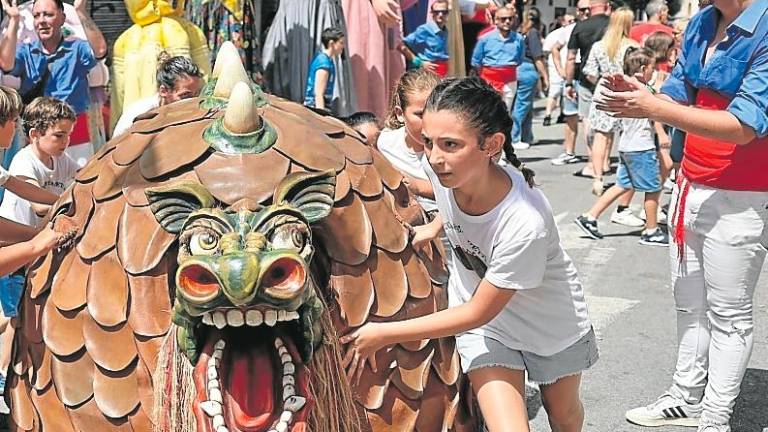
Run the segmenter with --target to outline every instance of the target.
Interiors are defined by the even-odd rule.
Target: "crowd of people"
[[[590,237],[599,241],[598,218],[617,200],[610,221],[643,228],[640,244],[669,247],[678,323],[679,353],[672,386],[655,403],[626,411],[627,421],[644,426],[697,426],[699,432],[726,432],[753,344],[753,296],[768,244],[768,181],[761,168],[768,154],[768,88],[768,2],[764,0],[714,0],[690,21],[685,32],[668,25],[669,8],[662,0],[651,0],[646,8],[647,21],[635,22],[635,12],[603,0],[579,0],[576,10],[560,17],[547,36],[537,9],[517,10],[512,2],[474,9],[486,22],[467,47],[471,78],[449,78],[448,0],[434,0],[430,5],[430,19],[419,25],[396,46],[409,70],[396,79],[385,118],[364,110],[341,118],[403,174],[404,182],[423,209],[429,223],[412,229],[413,244],[436,240],[444,244],[449,268],[449,308],[429,316],[399,322],[369,323],[340,338],[348,346],[344,362],[353,381],[365,367],[377,368],[373,353],[389,344],[455,335],[463,371],[469,378],[489,431],[529,431],[525,399],[525,378],[540,385],[543,403],[553,431],[582,431],[585,413],[579,394],[582,373],[598,361],[597,343],[577,270],[562,246],[550,204],[516,154],[531,147],[534,99],[541,91],[548,97],[543,126],[564,125],[564,152],[550,162],[560,167],[583,160],[575,154],[579,132],[587,144],[589,164],[576,174],[591,178],[596,202],[574,222]],[[109,52],[105,39],[86,11],[85,0],[75,0],[74,7],[86,32],[86,40],[71,40],[63,36],[64,8],[61,0],[34,0],[33,11],[38,41],[19,47],[15,38],[19,15],[16,0],[1,0],[10,25],[0,40],[0,69],[21,79],[19,92],[0,85],[0,149],[21,138],[27,144],[15,154],[8,170],[0,168],[0,182],[7,190],[0,206],[0,253],[1,331],[15,315],[25,280],[24,265],[69,241],[73,233],[58,233],[43,224],[43,216],[71,182],[89,154],[76,148],[88,140],[83,114],[88,96],[87,72]],[[136,117],[149,110],[200,94],[205,74],[186,57],[163,56],[157,69],[157,95],[125,110],[112,134],[125,134]],[[300,103],[331,116],[338,84],[336,65],[347,44],[343,28],[331,26],[321,32],[321,48],[311,59]],[[8,369],[11,332],[3,332],[0,370]],[[614,141],[619,155],[615,184],[606,188]],[[660,200],[667,178],[674,189],[669,212],[663,212]],[[643,192],[644,217],[633,214],[629,207],[635,192]],[[661,227],[668,221],[672,236]]]

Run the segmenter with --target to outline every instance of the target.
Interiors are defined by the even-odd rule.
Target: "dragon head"
[[[312,402],[305,367],[323,338],[320,317],[325,312],[309,268],[314,253],[311,225],[327,216],[333,205],[335,178],[334,172],[304,173],[289,174],[276,188],[271,205],[236,204],[223,209],[206,188],[198,183],[185,181],[146,190],[150,206],[158,222],[168,231],[178,235],[178,267],[175,274],[176,295],[172,319],[176,326],[176,345],[194,367],[193,373],[196,393],[193,409],[198,432],[255,432],[302,430]]]

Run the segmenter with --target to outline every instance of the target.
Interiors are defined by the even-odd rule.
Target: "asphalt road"
[[[602,241],[588,239],[573,222],[574,218],[588,209],[595,201],[590,192],[591,181],[571,175],[585,163],[556,167],[550,164],[549,159],[561,153],[562,125],[542,127],[540,120],[535,122],[534,132],[540,143],[518,153],[518,157],[537,172],[537,181],[548,197],[557,219],[563,243],[578,269],[588,295],[589,311],[599,335],[600,361],[583,376],[582,393],[586,411],[585,432],[696,431],[692,428],[645,428],[632,425],[624,420],[624,411],[650,403],[668,388],[676,357],[676,336],[675,309],[670,284],[667,248],[638,245],[639,229],[609,223],[609,211],[601,218],[599,226],[606,236]],[[764,266],[755,301],[755,347],[732,420],[733,432],[768,432],[768,266]],[[529,412],[533,431],[550,431],[538,393],[529,396]],[[642,202],[640,197],[635,197],[632,208],[637,212]],[[577,148],[577,154],[586,154],[584,145],[581,141]],[[668,204],[671,195],[664,194],[662,204]]]

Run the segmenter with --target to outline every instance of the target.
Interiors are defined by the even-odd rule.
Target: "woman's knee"
[[[560,399],[556,401],[547,401],[543,396],[542,401],[550,422],[560,426],[568,426],[581,425],[584,417],[584,410],[582,402],[578,397],[568,401]]]

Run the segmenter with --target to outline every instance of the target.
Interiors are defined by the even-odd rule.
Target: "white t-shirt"
[[[6,169],[1,166],[0,167],[0,186],[3,186],[7,181],[10,176],[10,174]]]
[[[386,129],[381,132],[377,142],[377,148],[382,154],[397,170],[404,174],[417,179],[428,180],[428,176],[423,167],[421,161],[425,152],[415,152],[406,145],[406,131],[404,127],[394,130],[390,129]],[[437,206],[434,200],[427,198],[416,196],[416,199],[426,212],[437,210]]]
[[[454,250],[454,259],[450,265],[449,304],[452,308],[470,301],[482,277],[499,288],[516,289],[516,293],[502,311],[488,324],[468,332],[488,337],[500,342],[511,349],[530,352],[543,356],[553,355],[572,345],[589,332],[591,327],[583,290],[574,266],[562,247],[550,205],[539,189],[529,187],[520,172],[512,166],[502,167],[514,183],[509,193],[494,209],[482,215],[469,215],[460,210],[454,199],[453,191],[442,186],[430,167],[426,166],[434,188],[439,212],[443,219],[445,232]]]
[[[125,109],[115,126],[112,136],[115,137],[122,134],[131,127],[136,117],[160,106],[159,96],[156,93],[156,95],[136,101]]]
[[[545,39],[542,48],[543,52],[549,52],[548,61],[548,70],[550,79],[555,81],[555,82],[564,80],[557,72],[554,63],[552,52],[553,47],[557,44],[561,44],[560,53],[560,57],[561,65],[565,68],[567,62],[568,52],[568,42],[575,26],[575,23],[564,27],[559,28],[551,32]],[[577,53],[577,62],[579,61]]]
[[[68,186],[73,182],[78,166],[74,160],[65,153],[58,157],[53,157],[53,169],[49,169],[43,162],[38,159],[32,151],[31,145],[27,145],[14,156],[9,169],[10,174],[22,178],[27,178],[36,180],[39,186],[57,195],[61,195]],[[36,227],[43,219],[36,215],[29,202],[8,191],[6,191],[0,207],[0,216],[19,223]]]
[[[656,148],[654,136],[655,134],[651,121],[647,119],[641,119],[628,118],[620,120],[620,135],[618,149],[621,152],[630,152],[652,150]]]

